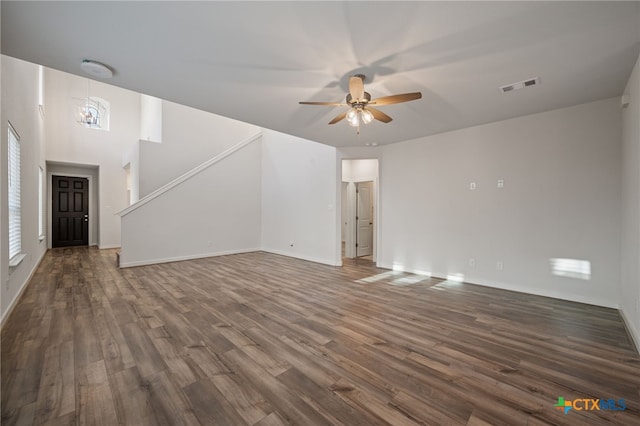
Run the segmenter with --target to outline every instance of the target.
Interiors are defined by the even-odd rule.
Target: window
[[[17,133],[9,122],[8,129],[8,197],[9,219],[9,259],[12,260],[21,254],[21,201],[20,178],[20,141]]]
[[[39,207],[38,213],[39,221],[39,236],[40,240],[44,239],[45,232],[44,229],[45,216],[44,207],[44,171],[42,167],[39,167],[39,188],[38,192],[39,200],[38,199]]]

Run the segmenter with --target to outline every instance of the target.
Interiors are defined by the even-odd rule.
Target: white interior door
[[[363,256],[372,255],[373,251],[373,223],[374,219],[373,212],[373,182],[360,182],[356,184],[356,225],[356,256]]]

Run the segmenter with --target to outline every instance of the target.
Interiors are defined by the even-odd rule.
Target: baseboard
[[[619,305],[616,303],[609,303],[593,298],[576,295],[571,295],[563,293],[546,290],[542,290],[530,287],[515,286],[511,284],[491,281],[475,281],[469,283],[472,284],[522,293],[529,294],[563,300],[596,306],[614,309],[619,309]]]
[[[274,249],[262,248],[261,251],[265,252],[299,259],[332,266],[341,266],[341,262],[337,262],[336,260],[326,259],[310,256],[303,255]]]
[[[124,268],[141,266],[182,261],[221,256],[254,252],[261,251],[265,252],[313,262],[333,266],[341,266],[341,264],[335,261],[309,256],[300,255],[278,250],[262,248],[254,248],[250,249],[246,249],[223,251],[182,256],[158,259],[127,262],[122,262],[122,254],[121,259],[120,267]],[[116,249],[120,247],[112,247]]]
[[[465,279],[463,283],[505,290],[545,297],[597,306],[615,309],[619,309],[619,305],[615,303],[604,303],[600,300],[576,295],[572,295],[529,287],[517,286],[510,283],[499,282],[487,280],[478,280],[468,281]],[[428,275],[434,278],[442,279],[446,280],[447,273],[432,273]],[[413,273],[419,275],[426,275],[423,271],[408,269],[403,269],[404,272]],[[393,265],[380,264],[377,266],[387,269],[393,269]]]
[[[35,264],[21,288],[17,293],[9,305],[0,322],[0,332],[4,326],[6,321],[10,316],[13,310],[24,293],[30,283],[30,282],[41,263],[45,256],[48,250],[44,250],[37,262]]]
[[[157,264],[175,262],[199,259],[211,257],[215,257],[228,255],[239,254],[261,251],[260,247],[259,248],[243,249],[223,251],[190,255],[181,256],[159,259],[145,260],[130,262],[123,262],[121,257],[120,267],[124,268],[141,266]]]
[[[621,308],[619,312],[625,326],[628,334],[632,342],[635,347],[636,353],[640,354],[640,332],[629,319]]]
[[[120,248],[120,245],[97,245],[98,249],[102,250],[109,249],[115,249]]]

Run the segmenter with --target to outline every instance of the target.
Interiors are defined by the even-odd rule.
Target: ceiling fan
[[[334,102],[308,102],[302,101],[298,104],[311,105],[334,106],[347,106],[350,108],[345,112],[340,114],[328,123],[334,124],[346,118],[348,123],[352,126],[357,128],[358,135],[360,123],[368,124],[374,119],[388,124],[393,119],[389,116],[371,105],[380,106],[394,104],[420,99],[422,94],[417,92],[386,96],[371,100],[371,94],[364,91],[364,85],[365,75],[361,74],[357,74],[349,78],[349,92],[344,103]]]

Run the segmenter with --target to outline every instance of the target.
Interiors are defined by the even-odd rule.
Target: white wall
[[[141,141],[132,143],[134,144],[123,155],[122,165],[125,170],[125,180],[129,194],[128,205],[135,203],[140,199],[139,188],[140,155],[139,154]]]
[[[39,241],[38,194],[38,167],[45,169],[45,147],[44,124],[38,108],[38,66],[6,56],[2,56],[1,87],[1,151],[0,173],[2,185],[0,191],[1,196],[0,211],[1,224],[0,241],[1,276],[0,295],[0,310],[3,323],[18,297],[24,288],[46,250],[46,240]],[[16,267],[10,269],[8,265],[8,221],[7,166],[8,121],[10,121],[20,136],[21,156],[21,167],[22,253],[26,255],[23,261]]]
[[[161,99],[142,94],[140,100],[141,112],[140,135],[139,139],[158,143],[162,143],[162,105],[163,101]]]
[[[352,160],[342,160],[342,182],[354,182],[373,181],[378,178],[378,159],[356,159]]]
[[[617,99],[610,99],[461,130],[382,147],[380,179],[381,191],[381,230],[378,262],[382,267],[428,272],[444,278],[449,274],[463,274],[465,281],[600,305],[615,307],[619,305],[620,257],[620,192],[621,118]],[[591,280],[557,277],[550,273],[550,258],[584,259],[591,262]],[[504,189],[497,189],[497,179],[504,179]],[[477,190],[469,190],[469,182],[476,182]],[[497,262],[503,262],[504,270],[497,270]],[[475,258],[476,266],[470,268],[470,258]]]
[[[162,101],[162,144],[140,141],[139,162],[139,193],[141,198],[145,196],[183,174],[217,155],[237,143],[259,132],[259,128],[255,126],[168,101]]]
[[[639,57],[624,93],[629,95],[630,103],[628,107],[622,110],[623,146],[622,159],[622,271],[620,297],[621,303],[620,307],[629,329],[635,340],[636,346],[640,351],[640,59]]]
[[[261,188],[261,145],[258,139],[170,190],[122,216],[122,237],[121,266],[132,266],[259,250],[260,246]]]
[[[100,248],[120,247],[120,218],[114,214],[127,206],[126,174],[122,164],[123,154],[130,151],[132,146],[138,141],[140,121],[140,94],[99,82],[92,81],[90,85],[90,94],[104,99],[110,103],[111,110],[109,131],[85,128],[76,122],[78,98],[87,97],[87,79],[47,68],[46,75],[46,92],[47,114],[46,126],[47,138],[47,161],[95,166],[99,166],[99,233],[97,241]]]
[[[336,179],[338,167],[337,157],[335,148],[273,131],[263,130],[262,183],[262,250],[332,265],[339,265],[341,261],[339,233],[340,207],[335,205],[340,201],[337,196],[341,183]]]

